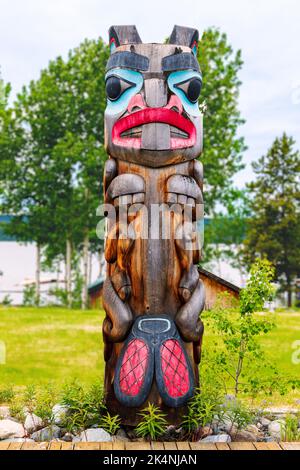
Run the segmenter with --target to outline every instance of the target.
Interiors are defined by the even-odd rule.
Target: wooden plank
[[[23,442],[11,442],[9,446],[8,450],[20,450],[22,446]]]
[[[163,442],[165,450],[171,451],[176,450],[177,450],[177,447],[175,442]]]
[[[183,441],[175,443],[177,444],[177,449],[180,450],[191,450],[189,443],[186,441]]]
[[[213,450],[217,450],[217,448],[215,444],[213,443],[193,442],[190,442],[191,451],[192,450],[206,450],[208,451]]]
[[[61,450],[73,450],[74,446],[74,443],[70,442],[61,442]]]
[[[50,444],[48,448],[48,450],[60,450],[61,448],[62,443],[57,441],[53,441],[51,442],[50,443]]]
[[[114,441],[112,446],[112,450],[125,450],[125,442],[123,441],[117,440],[115,441]]]
[[[111,450],[112,450],[112,442],[103,442],[99,443],[100,445],[100,450],[106,450],[104,451]]]
[[[254,442],[254,445],[257,450],[282,450],[278,443],[276,442]]]
[[[300,442],[280,442],[280,445],[283,450],[300,450]]]
[[[248,442],[233,442],[229,443],[230,450],[256,450],[253,444],[254,443]]]
[[[1,442],[0,440],[0,451],[3,450],[7,450],[10,444],[10,442]]]
[[[127,450],[134,451],[147,450],[151,450],[150,442],[126,442],[125,445],[125,449]]]
[[[216,443],[217,450],[224,451],[230,450],[230,448],[228,444],[224,442],[218,442],[220,443]]]
[[[164,450],[164,446],[163,442],[158,442],[155,441],[151,442],[152,451],[153,450]]]
[[[21,450],[47,450],[49,446],[49,442],[24,442],[21,448]]]
[[[95,442],[76,442],[74,446],[74,450],[100,450],[100,444],[104,444],[103,443]]]

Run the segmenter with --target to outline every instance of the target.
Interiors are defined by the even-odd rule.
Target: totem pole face
[[[107,214],[107,233],[105,247],[105,258],[107,262],[107,274],[103,288],[103,304],[106,314],[103,324],[106,405],[111,412],[118,413],[124,423],[132,425],[138,421],[139,411],[148,401],[162,407],[171,422],[180,422],[179,407],[182,412],[198,383],[198,365],[200,361],[203,324],[199,315],[205,303],[204,287],[200,279],[197,267],[201,254],[197,241],[197,225],[203,215],[197,210],[202,204],[202,164],[196,160],[202,149],[202,117],[197,104],[203,81],[196,57],[198,33],[195,29],[175,26],[168,44],[143,44],[134,26],[112,26],[110,30],[111,53],[107,66],[106,81],[107,107],[105,113],[105,143],[109,157],[105,163],[103,184]]]
[[[105,142],[107,152],[114,158],[152,167],[156,167],[183,162],[197,158],[202,149],[202,116],[199,109],[198,102],[202,84],[202,78],[196,56],[198,36],[198,32],[188,28],[175,27],[168,44],[142,44],[134,25],[126,27],[111,27],[110,32],[111,55],[107,65],[106,81],[107,103],[105,114]]]

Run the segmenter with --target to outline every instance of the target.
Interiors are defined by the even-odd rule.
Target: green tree
[[[282,291],[288,292],[288,306],[291,306],[293,282],[295,276],[299,275],[300,255],[300,197],[299,182],[300,160],[299,151],[294,150],[295,141],[284,133],[281,138],[276,138],[266,155],[261,157],[253,166],[257,179],[248,185],[249,193],[252,197],[250,204],[252,215],[248,222],[248,228],[243,250],[245,264],[249,266],[257,255],[264,256],[273,263],[276,269],[276,279],[280,284]]]
[[[268,317],[256,316],[252,314],[262,310],[266,301],[272,301],[274,294],[274,288],[271,282],[274,276],[274,268],[268,260],[257,259],[250,269],[250,275],[245,288],[241,290],[240,297],[239,312],[231,311],[224,304],[226,297],[220,299],[213,310],[205,312],[205,317],[212,323],[212,327],[221,343],[214,349],[215,353],[213,359],[204,361],[201,366],[203,377],[206,373],[206,367],[210,369],[208,373],[213,372],[225,386],[233,387],[236,396],[240,391],[256,393],[266,385],[257,382],[259,374],[264,367],[267,373],[273,372],[266,382],[270,383],[271,378],[278,373],[273,366],[267,362],[258,339],[276,326]]]
[[[103,141],[104,137],[104,123],[103,118],[106,102],[104,82],[105,67],[108,56],[108,47],[100,40],[86,40],[77,48],[71,51],[65,61],[60,57],[50,62],[37,81],[32,81],[28,87],[24,87],[15,104],[15,111],[19,118],[20,126],[26,131],[26,141],[20,152],[14,154],[14,174],[11,174],[6,189],[5,201],[6,207],[15,213],[26,215],[25,219],[16,220],[10,230],[17,230],[16,224],[18,224],[19,237],[27,237],[29,230],[31,239],[35,241],[39,232],[46,236],[41,241],[50,264],[58,257],[64,257],[66,264],[66,285],[68,292],[68,302],[71,306],[71,269],[74,250],[83,250],[86,258],[89,250],[89,236],[96,230],[95,209],[101,198],[101,176],[104,159]],[[87,302],[86,288],[87,278],[85,274],[84,292],[85,306]]]
[[[203,86],[199,101],[206,110],[204,116],[204,151],[201,157],[204,167],[204,176],[205,192],[204,197],[206,213],[211,214],[213,213],[217,203],[224,203],[228,191],[232,186],[232,178],[234,174],[243,168],[242,155],[245,149],[244,138],[238,135],[238,127],[245,122],[241,117],[238,107],[238,101],[239,89],[241,84],[238,75],[243,63],[240,49],[235,53],[228,42],[226,34],[214,28],[209,28],[204,32],[198,48],[198,58],[203,78]]]

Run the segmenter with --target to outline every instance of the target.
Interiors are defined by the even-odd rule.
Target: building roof
[[[100,289],[103,285],[105,279],[104,276],[100,276],[92,283],[88,286],[88,293],[91,294],[95,292]]]
[[[204,276],[215,281],[216,282],[233,291],[237,293],[239,293],[241,289],[241,288],[210,272],[201,267],[198,267],[198,272]]]

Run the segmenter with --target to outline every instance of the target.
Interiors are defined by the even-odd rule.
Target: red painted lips
[[[166,108],[146,108],[128,115],[122,118],[115,123],[112,130],[112,142],[116,145],[137,148],[141,148],[141,137],[121,137],[122,133],[145,124],[156,123],[163,123],[174,127],[186,133],[189,136],[187,138],[177,137],[170,137],[170,150],[190,147],[195,145],[196,139],[196,129],[193,123],[177,112]]]

